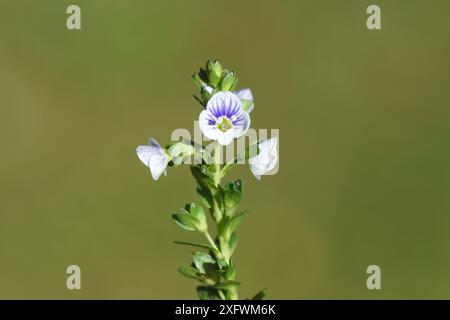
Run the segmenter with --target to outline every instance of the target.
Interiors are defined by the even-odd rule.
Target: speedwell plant
[[[177,244],[192,246],[199,250],[193,253],[193,262],[188,266],[180,267],[179,272],[186,277],[198,280],[202,284],[197,287],[197,293],[200,299],[210,299],[233,300],[239,299],[238,290],[240,283],[236,279],[236,267],[233,258],[237,242],[237,228],[247,213],[237,209],[243,195],[243,184],[241,179],[226,183],[222,183],[227,172],[237,164],[248,162],[252,173],[258,179],[276,166],[278,160],[277,145],[278,141],[276,137],[255,143],[247,148],[232,161],[222,165],[220,151],[222,147],[231,143],[235,139],[245,135],[251,124],[250,114],[254,108],[253,96],[250,89],[236,90],[238,80],[234,72],[224,69],[219,61],[209,60],[206,67],[193,75],[194,82],[200,91],[200,96],[193,95],[203,108],[198,119],[200,128],[204,136],[216,142],[216,147],[211,149],[189,141],[175,142],[163,147],[154,139],[150,139],[148,145],[138,147],[136,151],[139,158],[149,169],[154,180],[158,180],[168,167],[177,167],[193,157],[197,160],[189,166],[196,182],[199,201],[187,205],[172,217],[177,225],[186,230],[200,233],[205,239],[204,243],[176,241]],[[216,226],[216,235],[211,234],[205,209],[209,210],[212,222]],[[265,288],[255,295],[252,299],[262,299],[265,295]]]

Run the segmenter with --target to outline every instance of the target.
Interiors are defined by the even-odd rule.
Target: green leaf
[[[195,252],[193,255],[193,264],[201,273],[201,277],[200,281],[210,285],[213,285],[220,281],[221,276],[223,273],[223,271],[219,269],[218,265],[215,260],[210,254],[203,252]]]
[[[182,214],[172,214],[172,217],[179,226],[185,230],[194,231],[198,230],[198,226],[200,225],[200,221],[195,217],[189,214],[185,213],[180,213]]]
[[[194,84],[200,89],[204,86],[206,85],[206,84],[200,76],[200,73],[196,73],[192,76]]]
[[[225,207],[227,211],[227,215],[231,215],[234,211],[234,210],[239,204],[241,200],[242,196],[242,180],[239,179],[228,184],[226,188],[223,192],[224,194],[224,201]]]
[[[228,267],[226,268],[225,273],[224,275],[225,279],[229,280],[230,279],[234,279],[236,275],[236,268],[233,262],[231,260],[230,263]]]
[[[182,209],[180,214],[173,214],[172,217],[178,225],[184,229],[191,231],[196,231],[203,232],[207,230],[207,226],[206,217],[202,207],[194,203],[185,205],[185,209]]]
[[[232,234],[236,229],[238,226],[242,221],[246,214],[246,212],[242,212],[230,218],[224,218],[219,224],[218,229],[219,227],[219,232],[223,237],[225,240],[229,241]]]
[[[215,285],[216,288],[221,289],[227,289],[231,287],[236,287],[240,285],[240,282],[232,280],[227,280]]]
[[[228,244],[230,253],[232,256],[234,252],[237,244],[237,240],[238,240],[236,231],[232,233],[231,232],[230,238]]]
[[[205,216],[203,208],[195,203],[191,203],[189,207],[189,210],[190,214],[200,220],[204,219],[205,217]]]
[[[205,149],[205,150],[202,151],[202,158],[204,162],[208,165],[214,164],[214,160],[213,156],[212,156],[210,151]]]
[[[234,83],[233,82],[231,89],[230,87],[230,91],[232,91],[236,89],[237,87],[238,82],[238,78],[236,76]]]
[[[215,187],[213,181],[208,175],[204,173],[204,168],[202,172],[202,170],[199,166],[195,165],[191,165],[190,167],[192,175],[193,175],[199,185],[205,189],[212,190],[210,189],[215,189]]]
[[[231,237],[231,232],[232,234],[243,220],[247,213],[248,212],[244,211],[239,213],[230,219],[229,226],[228,225],[230,235]]]
[[[198,72],[196,77],[196,75],[192,76],[194,77],[194,83],[198,83],[202,88],[205,84],[206,86],[207,78],[207,71],[205,69],[201,68],[200,68],[199,72]],[[200,82],[199,80],[200,78]]]
[[[211,208],[213,205],[213,197],[211,193],[206,189],[199,185],[196,190],[200,197],[200,199],[201,205],[206,206],[204,207]]]
[[[208,60],[207,65],[206,63],[206,68],[208,72],[208,79],[209,83],[215,86],[217,85],[220,80],[222,74],[222,70],[223,70],[222,66],[219,61],[213,60]]]
[[[266,295],[266,294],[268,290],[268,288],[265,288],[263,289],[256,294],[251,300],[263,300]]]
[[[237,83],[237,78],[235,74],[231,71],[226,70],[222,73],[223,77],[221,81],[220,86],[220,87],[222,91],[228,91],[232,90],[236,87]]]
[[[201,273],[205,274],[206,272],[204,265],[207,264],[211,264],[215,265],[215,261],[214,258],[207,253],[203,252],[195,252],[193,256],[193,261],[195,266]]]
[[[198,219],[200,223],[201,224],[197,225],[197,230],[202,231],[207,230],[207,225],[206,216],[204,211],[202,207],[195,203],[191,203],[189,206],[189,211],[190,215]]]
[[[214,252],[214,249],[210,246],[206,244],[203,244],[194,242],[178,241],[174,241],[174,243],[181,245],[191,246],[205,249],[209,250],[213,250]]]
[[[184,266],[179,268],[178,269],[179,273],[183,274],[182,275],[192,279],[199,279],[199,277],[198,270],[192,267],[188,266]]]
[[[221,298],[219,294],[219,290],[213,287],[209,286],[199,286],[196,288],[197,294],[200,300],[221,300]]]
[[[223,273],[223,270],[218,269],[217,264],[208,263],[204,263],[203,266],[205,270],[205,282],[212,285],[220,281],[220,278]]]
[[[200,169],[203,174],[211,179],[213,179],[214,178],[215,166],[206,165],[202,165],[201,164]]]

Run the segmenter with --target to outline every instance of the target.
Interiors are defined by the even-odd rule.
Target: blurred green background
[[[195,298],[194,282],[179,275],[175,269],[190,262],[190,248],[176,246],[172,240],[201,240],[195,235],[177,228],[169,214],[197,197],[187,166],[170,171],[156,183],[136,156],[134,148],[152,136],[166,144],[174,128],[191,128],[201,109],[190,95],[196,91],[189,76],[213,56],[238,73],[241,87],[251,87],[257,101],[252,117],[253,128],[280,128],[280,173],[257,181],[244,165],[233,172],[232,177],[244,177],[246,190],[243,206],[250,214],[239,230],[240,240],[236,257],[242,297],[249,297],[263,287],[270,287],[269,299],[363,298],[450,298],[450,67],[450,2],[444,0],[426,1],[323,1],[244,1],[176,0],[168,1],[82,0],[66,1],[0,0],[0,298],[99,298],[176,299]],[[376,2],[382,9],[382,31],[369,31],[366,27],[366,6]],[[78,264],[82,271],[82,291],[68,291],[65,286],[67,265]],[[79,4],[82,11],[82,31],[66,30],[67,5]],[[366,268],[373,263],[382,266],[382,290],[366,289]]]

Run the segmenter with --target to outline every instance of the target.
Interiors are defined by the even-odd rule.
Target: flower
[[[152,177],[156,182],[159,178],[163,172],[165,173],[168,163],[170,160],[169,156],[165,152],[165,151],[158,143],[154,138],[150,138],[148,145],[142,145],[137,147],[136,152],[138,157],[144,164],[150,168],[151,173]]]
[[[278,154],[277,150],[278,138],[276,137],[270,138],[272,139],[261,141],[263,142],[258,143],[259,153],[255,156],[249,159],[249,163],[251,171],[255,177],[259,180],[261,179],[261,176],[272,170],[275,166],[278,160]]]
[[[244,103],[243,107],[245,112],[249,113],[253,110],[254,106],[254,100],[253,95],[250,89],[246,88],[248,89],[244,89],[237,91],[233,92],[242,100],[240,101]]]
[[[220,145],[228,145],[235,138],[237,138],[245,134],[250,126],[250,118],[247,112],[243,110],[241,101],[237,95],[229,91],[222,91],[213,95],[208,102],[205,110],[200,113],[199,120],[199,125],[202,132],[206,137],[212,140],[217,140]]]

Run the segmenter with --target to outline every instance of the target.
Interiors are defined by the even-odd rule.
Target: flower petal
[[[246,88],[235,92],[236,95],[242,100],[247,100],[251,102],[250,105],[243,109],[245,109],[247,108],[246,112],[250,113],[254,108],[254,100],[253,95],[250,89]]]
[[[258,155],[254,157],[249,159],[250,168],[254,176],[259,180],[263,174],[264,175],[274,169],[276,165],[278,160],[278,156],[277,147],[278,141],[277,136],[268,140],[264,140],[257,145],[260,151]]]
[[[226,145],[230,144],[235,136],[235,134],[231,131],[233,130],[229,130],[225,132],[221,132],[219,129],[220,134],[219,134],[217,139],[218,143],[222,145]]]
[[[136,151],[139,158],[144,164],[150,168],[151,173],[154,180],[158,180],[161,174],[165,171],[169,161],[169,157],[154,138],[149,138],[149,145],[145,146],[143,145],[137,147]]]
[[[199,120],[199,126],[203,134],[209,139],[213,140],[217,140],[218,138],[219,133],[221,132],[217,127],[215,123],[211,124],[212,122],[210,121],[214,121],[217,119],[213,118],[213,119],[210,118],[214,116],[207,110],[205,110],[200,113]]]
[[[150,146],[156,148],[158,150],[162,150],[162,148],[159,144],[154,138],[150,138],[148,143],[149,145]]]
[[[150,146],[146,146],[143,145],[139,146],[138,146],[136,150],[137,155],[141,161],[142,162],[148,167],[150,159],[154,153],[152,148]]]
[[[206,110],[212,115],[217,118],[221,116],[225,116],[229,117],[232,114],[242,109],[242,105],[240,99],[233,93],[229,91],[222,91],[213,95],[209,100],[207,104]]]
[[[234,93],[241,99],[249,100],[253,101],[254,100],[253,97],[251,90],[248,88],[244,89],[242,89]]]
[[[154,138],[150,138],[148,144],[149,145],[142,145],[137,147],[136,152],[140,160],[147,166],[149,165],[149,161],[152,156],[155,155],[164,155],[163,149],[161,147],[158,143]]]
[[[247,133],[248,129],[249,129],[251,124],[251,120],[249,114],[245,112],[244,111],[242,115],[242,119],[240,122],[236,127],[239,128],[239,132],[235,133],[237,138]]]
[[[152,177],[155,181],[158,180],[162,173],[164,173],[167,167],[168,162],[168,158],[164,155],[156,155],[152,156],[149,162],[149,166],[151,173]]]

